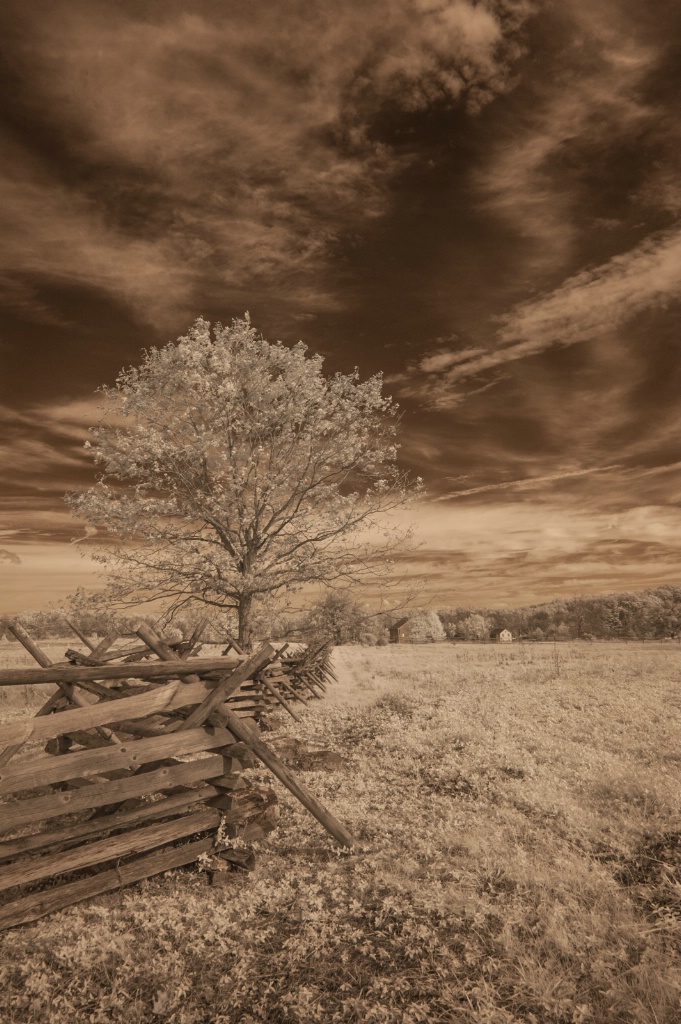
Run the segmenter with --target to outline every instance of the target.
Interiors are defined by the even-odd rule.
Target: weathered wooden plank
[[[302,687],[304,687],[309,690],[313,697],[318,698],[320,697],[320,695],[305,675],[297,674],[292,678],[293,685],[297,684]]]
[[[10,630],[39,664],[43,668],[53,669],[52,661],[31,638],[19,623],[15,622],[8,625]],[[88,703],[81,694],[75,691],[72,685],[63,683],[58,685],[65,697],[78,706],[88,706]],[[112,731],[101,726],[97,726],[99,733],[107,740],[114,740],[118,739]],[[20,741],[9,750],[9,758],[5,757],[5,763],[20,749],[24,741]]]
[[[91,642],[84,634],[74,623],[67,619],[65,620],[70,628],[88,648],[90,651],[94,650],[96,645]]]
[[[146,645],[141,646],[123,648],[103,654],[100,658],[100,663],[104,663],[113,661],[117,659],[133,659],[143,656],[148,656],[150,653]]]
[[[48,667],[52,665],[52,661],[47,656],[33,640],[27,632],[19,622],[13,621],[8,623],[7,628],[22,645],[42,667]]]
[[[94,749],[87,749],[65,754],[59,757],[48,756],[20,763],[0,771],[0,796],[76,778],[86,778],[119,769],[136,769],[147,762],[219,748],[231,742],[232,738],[228,730],[208,727],[182,731]]]
[[[120,634],[117,628],[113,627],[92,650],[91,655],[94,659],[97,659],[107,651],[115,641],[119,638]]]
[[[29,798],[2,806],[0,816],[0,833],[6,833],[25,826],[60,816],[106,806],[129,799],[140,797],[180,785],[186,785],[220,776],[225,773],[225,759],[217,753],[209,757],[159,768],[147,773],[141,773],[118,780],[97,783],[82,789],[57,792],[42,796]]]
[[[262,812],[269,806],[277,803],[277,797],[275,791],[269,787],[260,786],[252,789],[246,788],[240,790],[224,792],[208,801],[210,807],[218,809],[224,814],[227,823],[234,824],[244,821]]]
[[[247,744],[257,756],[289,790],[315,817],[336,840],[343,845],[350,847],[354,846],[354,839],[339,821],[301,784],[278,757],[259,737],[254,728],[222,707],[221,712],[229,729],[235,737]]]
[[[13,887],[57,875],[65,874],[165,845],[178,839],[217,827],[220,822],[220,812],[212,807],[204,809],[163,822],[132,829],[115,836],[83,844],[69,850],[33,858],[23,858],[0,868],[0,892]]]
[[[73,664],[97,667],[100,663],[99,659],[92,658],[90,654],[87,655],[81,652],[71,648],[68,648],[65,653],[66,659]]]
[[[204,633],[209,623],[209,618],[207,615],[198,623],[187,643],[186,649],[183,650],[180,655],[183,660],[187,659],[197,647],[201,646],[199,643],[201,637]]]
[[[109,742],[97,733],[88,731],[74,731],[67,734],[61,735],[54,739],[49,740],[45,747],[45,751],[51,755],[62,755],[68,752],[74,744],[91,749],[105,747],[110,748]]]
[[[308,703],[308,699],[302,695],[300,691],[293,688],[286,676],[283,673],[279,676],[271,677],[270,681],[283,688],[294,698],[306,704]]]
[[[323,660],[322,666],[324,673],[329,676],[332,681],[338,682],[338,678],[331,664],[330,658],[328,655],[324,661]]]
[[[30,895],[0,908],[0,930],[28,923],[96,895],[123,887],[139,880],[194,862],[201,854],[212,849],[214,841],[213,836],[177,847],[164,848],[107,871],[100,872],[90,877]]]
[[[301,718],[293,709],[289,704],[282,696],[276,688],[272,681],[263,675],[260,678],[260,683],[268,692],[272,694],[275,698],[294,719],[295,721],[300,722]]]
[[[20,743],[31,741],[43,741],[77,729],[89,729],[99,725],[142,718],[160,712],[172,711],[200,703],[215,686],[216,682],[203,680],[196,684],[184,684],[177,680],[160,687],[155,687],[145,692],[111,701],[105,701],[37,718],[15,721],[0,725],[0,745],[11,742]]]
[[[242,777],[235,773],[234,775],[218,776],[214,782],[182,792],[177,793],[134,809],[65,827],[50,830],[0,842],[0,861],[5,861],[27,853],[45,851],[91,838],[102,836],[119,828],[155,818],[178,814],[197,803],[204,803],[223,792],[225,780],[240,779],[244,785]]]
[[[180,660],[167,663],[158,661],[148,662],[136,662],[102,665],[96,668],[65,665],[57,665],[46,668],[37,667],[4,669],[0,670],[0,685],[17,686],[21,685],[44,684],[76,683],[82,680],[109,680],[135,678],[163,681],[177,677],[186,677],[193,674],[202,676],[208,673],[215,673],[231,671],[240,663],[233,658],[219,657],[215,658]]]
[[[136,631],[138,636],[142,639],[149,649],[158,655],[163,660],[172,660],[176,658],[180,661],[180,656],[157,634],[153,628],[146,624],[141,624]]]
[[[220,681],[213,691],[207,695],[199,706],[193,710],[189,717],[178,725],[170,726],[176,731],[189,729],[203,724],[212,712],[218,708],[241,684],[254,675],[272,659],[275,650],[268,644],[264,644],[260,651],[240,664]],[[140,626],[138,633],[156,652],[163,661],[169,664],[177,664],[179,659],[176,653],[157,644],[152,632]]]
[[[236,653],[242,655],[245,653],[243,649],[237,641],[229,634],[225,633],[224,635],[226,640],[228,644],[228,650],[230,646]]]
[[[42,717],[47,715],[61,702],[66,700],[61,690],[57,690],[51,696],[36,713],[36,717]],[[0,753],[0,767],[4,767],[21,748],[24,741],[8,747]]]
[[[308,674],[312,681],[317,685],[324,691],[326,692],[327,686],[322,677],[320,670],[316,667],[308,670]]]
[[[167,731],[166,726],[166,720],[159,716],[154,716],[149,719],[145,718],[143,722],[136,721],[124,720],[116,723],[116,727],[118,732],[123,734],[127,733],[133,736],[147,737],[165,735]]]

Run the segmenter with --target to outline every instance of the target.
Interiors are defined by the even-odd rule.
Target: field
[[[296,743],[331,748],[344,758],[330,770],[300,772],[307,786],[331,807],[359,841],[357,849],[344,853],[282,788],[280,828],[256,847],[257,865],[252,874],[230,873],[227,887],[210,887],[206,873],[195,866],[80,905],[37,924],[0,935],[0,1020],[5,1024],[153,1024],[310,1024],[316,1022],[515,1024],[677,1024],[681,1019],[681,661],[677,647],[560,644],[499,647],[442,645],[337,649],[333,659],[340,681],[323,701],[310,704],[302,724],[283,722],[268,738],[295,757]],[[16,716],[20,709],[5,702],[0,717]]]

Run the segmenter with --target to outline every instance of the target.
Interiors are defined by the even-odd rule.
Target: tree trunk
[[[238,643],[246,650],[250,650],[252,636],[251,635],[250,618],[252,609],[253,599],[252,595],[248,594],[241,596],[238,608]]]

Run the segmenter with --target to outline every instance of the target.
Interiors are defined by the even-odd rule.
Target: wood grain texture
[[[11,742],[43,741],[74,730],[84,730],[108,723],[145,718],[156,713],[170,711],[200,703],[216,684],[212,682],[202,681],[195,684],[184,684],[177,680],[129,697],[95,703],[83,708],[76,708],[37,718],[12,722],[0,725],[0,745]]]
[[[65,874],[130,855],[143,852],[179,839],[217,827],[221,817],[218,810],[207,808],[169,820],[133,829],[114,836],[80,845],[70,850],[33,858],[21,858],[13,863],[0,868],[0,892],[13,887],[57,875]]]
[[[79,667],[68,665],[56,665],[45,668],[20,668],[0,670],[0,685],[20,686],[18,685],[73,683],[94,678],[98,680],[136,678],[155,680],[166,680],[175,676],[231,671],[240,663],[233,658],[214,658],[181,660],[172,662],[136,662],[100,665],[93,671],[92,667]]]
[[[219,754],[202,759],[159,768],[151,772],[134,775],[121,779],[98,783],[80,789],[53,793],[3,805],[0,810],[0,833],[6,833],[18,828],[63,815],[110,805],[129,799],[143,796],[179,785],[189,785],[194,782],[219,776],[225,773],[224,760]]]
[[[100,872],[93,876],[24,897],[0,908],[0,930],[31,922],[93,896],[123,887],[137,881],[193,862],[203,853],[212,850],[214,841],[213,836],[181,846],[166,848],[141,857],[111,870]]]
[[[46,756],[7,767],[0,772],[0,795],[52,784],[70,779],[85,778],[120,769],[136,769],[147,762],[220,748],[231,742],[232,738],[228,730],[207,727],[131,741],[122,745],[113,745],[67,753],[58,757]]]
[[[85,821],[72,825],[0,842],[0,861],[11,859],[27,853],[51,850],[73,844],[87,838],[95,838],[129,825],[153,819],[181,813],[189,807],[198,803],[204,803],[223,792],[222,785],[218,786],[213,782],[185,792],[177,793],[134,809],[124,811],[108,816],[104,819]],[[214,781],[221,781],[225,776],[220,776]]]

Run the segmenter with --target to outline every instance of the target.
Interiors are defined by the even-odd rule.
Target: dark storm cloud
[[[564,6],[563,41],[551,81],[543,80],[535,105],[521,108],[521,120],[501,120],[499,140],[490,142],[486,157],[472,175],[471,199],[482,210],[512,230],[514,282],[506,287],[507,298],[521,299],[478,326],[477,336],[442,341],[393,378],[404,395],[419,398],[438,408],[449,409],[483,388],[493,387],[513,365],[557,348],[599,340],[627,326],[637,315],[681,297],[681,227],[676,220],[679,210],[679,133],[674,114],[651,101],[664,67],[664,40],[647,33],[637,38],[634,21],[624,3],[603,3],[593,4],[572,3]]]
[[[386,213],[390,199],[387,184],[409,157],[370,137],[374,119],[386,106],[416,112],[443,100],[477,110],[508,85],[507,60],[515,53],[505,42],[531,8],[522,0],[476,5],[460,0],[360,0],[338,6],[325,3],[176,4],[108,4],[89,1],[35,9],[14,8],[10,69],[15,98],[2,179],[7,223],[2,283],[6,301],[43,319],[53,314],[40,303],[40,284],[55,278],[104,290],[146,323],[175,325],[179,313],[194,315],[196,299],[208,292],[257,288],[316,309],[336,308],[340,300],[326,274],[337,238]]]

